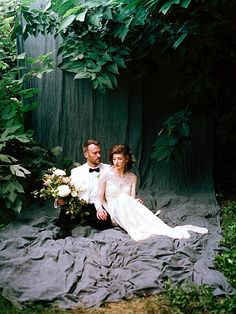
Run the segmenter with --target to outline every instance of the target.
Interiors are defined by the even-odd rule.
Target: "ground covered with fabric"
[[[99,307],[102,303],[116,301],[134,296],[161,292],[165,288],[165,284],[168,279],[174,284],[179,284],[186,280],[198,285],[206,284],[212,287],[214,295],[235,294],[234,290],[227,282],[226,278],[214,268],[213,258],[220,251],[219,242],[220,238],[219,215],[219,208],[214,198],[203,194],[194,195],[190,197],[169,194],[158,197],[158,202],[149,198],[147,206],[154,211],[161,210],[159,217],[171,226],[187,224],[192,224],[208,228],[209,234],[202,235],[191,232],[191,239],[174,240],[164,236],[154,236],[148,239],[137,242],[133,241],[126,232],[117,227],[102,231],[98,231],[86,226],[75,226],[72,232],[73,236],[62,239],[54,240],[54,235],[59,231],[54,221],[59,212],[49,204],[39,206],[35,204],[20,214],[18,218],[7,226],[0,234],[0,287],[5,297],[13,302],[22,303],[29,301],[40,301],[56,304],[60,307],[69,309],[75,306],[92,307]]]

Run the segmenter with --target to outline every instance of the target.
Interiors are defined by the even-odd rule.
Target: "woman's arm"
[[[136,194],[137,176],[135,175],[133,175],[132,178],[130,188],[130,196],[133,198],[135,198]]]
[[[107,218],[107,213],[104,209],[102,205],[104,200],[105,200],[105,194],[106,182],[105,177],[101,175],[101,177],[99,179],[98,189],[97,198],[97,202],[96,200],[95,205],[97,212],[97,218],[102,220],[106,220]]]
[[[131,187],[131,189],[130,196],[135,199],[142,204],[143,204],[143,200],[139,198],[136,198],[136,191],[137,181],[137,177],[135,174],[132,180]]]

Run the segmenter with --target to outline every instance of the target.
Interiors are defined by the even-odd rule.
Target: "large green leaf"
[[[60,26],[58,30],[58,32],[62,32],[61,31],[65,32],[65,31],[68,27],[68,25],[69,27],[74,20],[75,20],[76,16],[75,14],[71,15],[70,15],[62,19]]]
[[[102,16],[103,16],[101,12],[98,12],[89,16],[89,23],[97,27],[100,27],[101,25]]]
[[[87,9],[84,9],[84,11],[79,13],[78,15],[77,13],[76,20],[80,22],[84,22],[87,12]]]
[[[94,59],[92,60],[98,61],[100,56],[96,53],[94,52],[88,52],[87,55],[88,57]]]
[[[180,160],[183,156],[185,152],[187,146],[190,133],[189,120],[190,112],[181,110],[177,112],[173,115],[168,118],[163,124],[164,126],[161,132],[160,131],[156,140],[153,145],[153,149],[151,157],[159,161],[164,160],[168,160],[171,158],[174,160]]]
[[[101,0],[86,0],[84,5],[89,8],[94,8],[94,9],[101,6],[102,2],[101,4]]]
[[[119,67],[126,68],[126,66],[123,58],[119,57],[114,56],[116,57],[113,58],[115,62],[116,62]]]
[[[159,10],[159,12],[164,13],[162,14],[166,14],[169,10],[173,4],[179,4],[180,2],[180,0],[170,0],[172,1],[168,1],[163,4]]]
[[[38,103],[36,102],[31,102],[33,103],[25,104],[23,105],[21,109],[21,112],[25,113],[33,110],[37,108],[38,107]]]
[[[11,205],[12,210],[16,211],[14,212],[20,213],[22,208],[23,203],[21,199],[17,198],[16,199],[12,206]]]
[[[6,163],[10,163],[18,161],[17,160],[17,159],[9,155],[1,154],[0,155],[0,160]]]
[[[15,191],[12,190],[8,193],[7,197],[13,204],[16,199],[18,195],[17,194]]]
[[[117,82],[116,76],[115,75],[111,75],[109,74],[110,79],[113,87],[117,87],[118,83]]]
[[[107,61],[105,62],[113,61],[113,60],[109,53],[107,52],[105,52],[102,57],[102,60]]]
[[[103,14],[104,18],[108,19],[112,19],[113,18],[112,11],[110,7],[106,7],[103,12]]]
[[[24,193],[24,190],[22,185],[17,181],[8,181],[10,182],[6,182],[2,185],[1,192],[4,195],[8,195],[10,193],[15,191],[19,193]]]
[[[79,12],[83,10],[83,6],[81,5],[77,5],[79,6],[76,6],[66,11],[64,15],[63,14],[63,18],[65,18],[71,15],[77,15],[78,13]]]
[[[129,31],[129,27],[127,25],[123,24],[121,25],[119,25],[115,31],[114,34],[114,36],[120,38],[122,42],[126,39],[125,38]]]
[[[163,149],[158,149],[154,150],[151,154],[151,158],[154,159],[158,160],[156,161],[168,160],[169,160],[169,159],[171,155],[169,150],[168,149],[162,148]]]
[[[181,34],[179,38],[174,42],[173,47],[174,48],[176,49],[182,42],[186,37],[187,35],[187,33],[182,33],[184,34]]]
[[[24,193],[24,189],[22,184],[18,181],[13,181],[12,183],[15,189],[18,193]]]
[[[11,165],[10,168],[11,173],[17,176],[18,177],[26,177],[26,175],[32,173],[26,169],[18,164],[19,165]]]
[[[182,123],[180,130],[180,132],[183,136],[188,137],[190,133],[190,128],[189,124],[188,124],[184,122],[185,123]]]
[[[38,92],[38,89],[36,88],[31,88],[27,89],[24,89],[19,92],[20,95],[25,99],[31,98],[33,96]]]
[[[186,9],[187,9],[189,5],[191,2],[191,0],[181,0],[181,6]]]
[[[52,7],[55,11],[56,12],[61,16],[63,16],[66,12],[67,11],[71,8],[73,8],[75,1],[73,0],[53,0],[52,2],[51,0]],[[77,1],[78,3],[76,4],[79,4],[79,1]]]
[[[51,149],[51,153],[55,156],[58,156],[62,154],[63,152],[63,147],[59,146],[56,146]]]
[[[15,139],[16,139],[23,143],[27,143],[31,142],[32,139],[26,134],[24,133],[25,134],[15,135]]]
[[[116,63],[112,63],[107,65],[107,70],[112,73],[116,74],[120,74],[119,73],[118,67]]]
[[[75,79],[86,79],[90,77],[90,74],[86,72],[79,72],[81,73],[77,73],[74,78]]]
[[[0,140],[2,140],[6,138],[10,135],[17,133],[17,131],[22,130],[22,125],[20,124],[10,127],[8,127],[2,134],[0,138]]]

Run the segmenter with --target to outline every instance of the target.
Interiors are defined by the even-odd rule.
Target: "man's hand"
[[[99,207],[97,210],[97,213],[96,214],[98,219],[101,220],[106,220],[108,216],[106,210],[102,208],[104,207]]]
[[[57,203],[60,207],[61,206],[65,205],[66,202],[65,202],[64,198],[58,197],[57,199]]]

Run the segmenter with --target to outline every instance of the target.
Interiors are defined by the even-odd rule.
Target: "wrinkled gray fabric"
[[[210,230],[208,235],[201,235],[193,233],[191,239],[174,240],[164,236],[154,236],[143,241],[135,242],[130,238],[126,232],[117,227],[113,229],[98,231],[87,226],[75,226],[73,230],[73,236],[65,239],[54,240],[53,235],[59,230],[53,222],[58,213],[51,205],[34,207],[21,215],[5,229],[1,232],[0,253],[0,286],[3,290],[5,296],[12,301],[20,303],[27,301],[37,301],[52,302],[63,308],[71,308],[75,306],[91,307],[100,305],[104,302],[109,302],[144,294],[157,293],[163,290],[166,280],[170,279],[174,285],[187,280],[198,285],[207,284],[213,288],[214,295],[227,294],[233,294],[234,290],[227,282],[226,278],[214,268],[213,259],[219,249],[218,240],[220,239],[218,219],[218,208],[212,199],[207,195],[202,194],[194,195],[191,198],[169,194],[167,201],[165,194],[161,197],[157,208],[161,210],[160,217],[171,226],[178,224],[193,224],[206,227]]]

